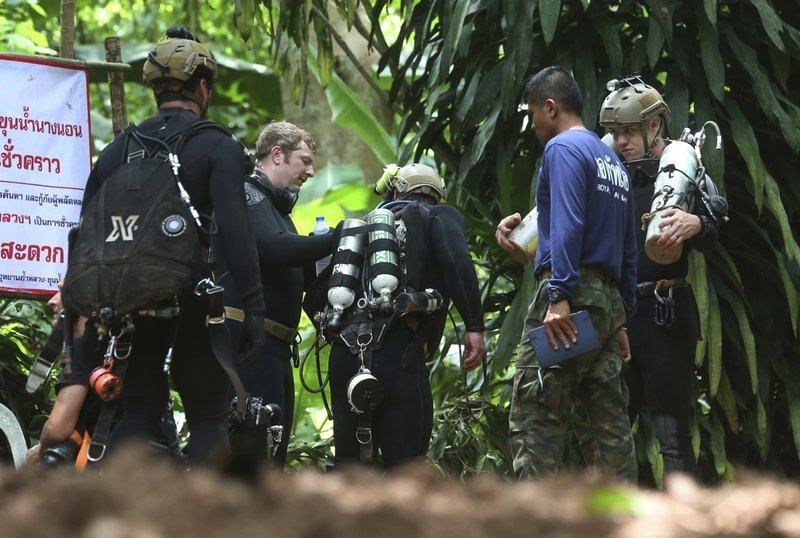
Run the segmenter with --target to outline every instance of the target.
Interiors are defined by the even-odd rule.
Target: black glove
[[[265,317],[263,313],[246,313],[243,325],[243,330],[238,362],[241,363],[248,363],[254,361],[259,358],[265,341],[264,324]]]

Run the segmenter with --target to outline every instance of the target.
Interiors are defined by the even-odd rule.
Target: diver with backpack
[[[83,343],[89,355],[103,355],[103,367],[92,372],[90,383],[109,390],[100,391],[103,400],[123,402],[122,417],[113,434],[113,444],[138,438],[145,440],[157,433],[169,396],[169,374],[182,399],[191,436],[187,451],[190,465],[228,454],[226,416],[244,418],[250,411],[241,383],[233,370],[230,346],[223,324],[222,288],[214,284],[208,253],[211,235],[218,234],[223,255],[242,299],[246,340],[241,360],[256,360],[263,344],[264,305],[255,247],[247,217],[243,180],[249,173],[249,162],[242,145],[219,124],[205,120],[218,67],[210,50],[185,29],[172,26],[144,63],[144,82],[153,89],[159,113],[127,129],[102,151],[89,177],[84,194],[80,229],[70,249],[69,264],[62,295],[67,315],[88,317]],[[102,409],[89,450],[89,461],[101,460],[111,440],[112,403]],[[229,410],[229,385],[233,381],[238,402]],[[71,331],[65,331],[66,349],[71,345]]]
[[[427,363],[437,351],[444,329],[450,301],[454,302],[465,324],[463,367],[470,371],[481,364],[485,353],[481,301],[476,273],[467,247],[464,218],[455,207],[439,204],[446,196],[446,185],[434,168],[421,164],[389,165],[374,189],[385,200],[363,219],[346,219],[340,229],[338,246],[328,270],[319,276],[303,305],[331,347],[329,364],[336,465],[358,462],[373,463],[380,449],[383,465],[388,468],[425,456],[432,433],[433,405]]]

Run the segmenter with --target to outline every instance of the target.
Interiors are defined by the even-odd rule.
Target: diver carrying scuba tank
[[[600,123],[610,133],[603,139],[621,155],[632,183],[637,216],[644,225],[636,231],[639,250],[636,291],[638,307],[628,324],[631,358],[624,377],[630,393],[629,413],[633,421],[640,413],[648,415],[650,420],[640,422],[640,428],[649,424],[654,427],[664,460],[665,472],[696,472],[696,466],[691,441],[694,363],[696,342],[701,337],[697,307],[691,286],[688,281],[689,251],[710,252],[717,241],[720,226],[727,220],[727,203],[705,172],[700,154],[705,136],[706,123],[694,134],[687,128],[676,142],[663,137],[671,116],[669,108],[659,92],[636,74],[610,81],[607,87],[610,93],[603,102],[599,117]],[[717,130],[717,147],[721,144]]]
[[[482,312],[476,274],[467,248],[464,219],[454,207],[438,204],[447,196],[444,182],[434,169],[421,163],[402,166],[388,165],[374,190],[385,200],[363,219],[349,219],[342,225],[340,240],[328,273],[322,273],[304,306],[325,340],[331,344],[329,369],[334,422],[335,464],[353,462],[373,463],[379,451],[384,465],[389,467],[425,455],[432,428],[432,399],[426,363],[438,349],[450,300],[454,302],[466,326],[464,366],[468,370],[480,365],[484,353]]]
[[[222,288],[213,281],[207,253],[211,235],[218,233],[233,264],[230,271],[244,301],[249,336],[241,360],[257,358],[264,341],[263,324],[264,305],[258,274],[258,262],[253,242],[240,240],[252,234],[247,220],[243,182],[250,165],[242,145],[217,123],[205,120],[218,65],[210,50],[185,28],[172,27],[147,56],[143,69],[143,80],[153,91],[158,113],[127,129],[104,150],[95,163],[85,188],[80,229],[70,252],[63,291],[65,311],[90,318],[83,338],[89,354],[103,354],[105,370],[93,380],[104,395],[114,396],[116,384],[108,373],[122,380],[122,419],[113,434],[113,443],[136,439],[146,440],[157,429],[169,398],[168,369],[182,398],[191,435],[188,447],[189,463],[198,464],[227,451],[229,445],[224,427],[230,382],[236,387],[239,408],[246,412],[246,394],[236,374],[224,328]],[[109,443],[114,409],[110,404],[102,409],[89,450],[89,460],[101,460]],[[65,323],[65,341],[72,338],[71,324]]]

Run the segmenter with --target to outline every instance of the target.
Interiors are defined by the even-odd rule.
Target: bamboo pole
[[[38,55],[18,53],[8,53],[2,52],[0,57],[7,58],[12,58],[42,60],[46,60],[53,63],[83,67],[94,70],[99,70],[105,72],[125,72],[131,70],[131,65],[123,63],[113,63],[101,61],[87,61],[79,59],[70,59],[52,56]]]
[[[60,52],[60,57],[70,59],[74,58],[74,36],[75,14],[75,0],[61,0]]]
[[[108,76],[112,114],[112,127],[115,136],[119,135],[125,128],[128,122],[125,99],[124,76],[121,72],[115,72],[109,71]],[[122,64],[120,37],[108,37],[104,42],[107,62],[115,64]]]

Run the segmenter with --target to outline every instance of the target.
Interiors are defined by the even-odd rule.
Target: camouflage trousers
[[[529,309],[517,355],[509,422],[511,447],[514,469],[519,477],[537,477],[556,473],[564,469],[568,431],[573,427],[587,465],[635,483],[637,470],[631,427],[627,412],[628,396],[621,373],[623,366],[616,333],[626,320],[623,304],[615,284],[597,277],[582,277],[574,294],[572,312],[585,310],[589,312],[601,346],[599,350],[584,354],[541,371],[528,336],[529,331],[541,325],[549,304],[544,289],[548,281],[541,281]]]

